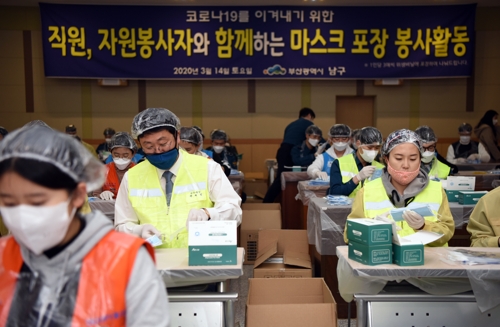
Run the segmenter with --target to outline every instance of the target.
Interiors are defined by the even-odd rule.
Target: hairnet
[[[310,134],[322,136],[322,131],[318,126],[314,125],[310,125],[306,130],[305,132],[306,134]]]
[[[71,136],[40,126],[34,126],[31,128],[22,128],[8,134],[3,142],[0,142],[0,162],[13,158],[22,158],[36,160],[48,163],[53,165],[70,177],[76,182],[86,182],[88,193],[101,187],[105,179],[105,166],[96,159],[84,146]]]
[[[196,145],[200,145],[202,143],[203,139],[201,134],[196,128],[192,127],[182,127],[180,130],[180,140],[183,141],[191,143]]]
[[[223,140],[227,142],[228,137],[227,136],[226,132],[222,130],[217,129],[213,131],[212,131],[210,136],[212,140]]]
[[[148,108],[135,116],[132,123],[131,134],[136,139],[140,136],[145,132],[152,129],[159,127],[170,127],[177,131],[180,129],[180,120],[174,113],[167,109],[163,108]]]
[[[361,129],[360,130],[356,140],[360,141],[361,145],[380,144],[382,144],[383,139],[381,133],[378,129],[374,127],[369,126]]]
[[[424,125],[419,127],[415,130],[415,132],[420,138],[424,144],[433,142],[437,142],[437,138],[433,130],[428,126]]]
[[[410,130],[406,129],[400,129],[389,134],[381,149],[381,155],[387,156],[397,145],[405,143],[409,143],[413,144],[417,147],[420,152],[422,152],[422,142],[419,136],[414,132]]]
[[[23,126],[23,128],[37,126],[41,126],[46,128],[53,129],[50,126],[43,121],[41,120],[34,120],[27,123]]]
[[[472,126],[470,124],[466,123],[462,123],[458,128],[458,132],[460,133],[465,132],[471,133],[472,131]]]
[[[119,132],[114,134],[111,138],[111,140],[108,146],[110,150],[113,150],[114,148],[121,147],[127,148],[131,150],[135,153],[137,150],[137,145],[136,143],[129,133],[125,132]]]
[[[199,126],[194,125],[194,126],[191,127],[195,129],[201,134],[203,140],[205,137],[205,136],[202,130]]]
[[[72,123],[71,125],[67,125],[65,128],[65,131],[68,132],[76,132],[77,130],[76,125],[75,127]]]
[[[109,128],[109,127],[105,129],[103,133],[103,135],[108,136],[113,136],[116,132],[113,128]]]
[[[330,128],[329,135],[331,137],[351,137],[351,131],[350,127],[344,124],[335,124]]]

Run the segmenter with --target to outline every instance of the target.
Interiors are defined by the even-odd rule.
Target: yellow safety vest
[[[342,183],[346,183],[359,173],[359,171],[355,160],[356,152],[354,152],[348,155],[344,156],[337,159],[339,164],[340,171],[342,176]],[[353,198],[362,186],[362,184],[369,182],[367,178],[363,183],[358,183],[357,187],[353,190],[349,196]],[[384,165],[376,161],[374,161],[370,164],[380,169],[384,168]]]
[[[128,171],[128,180],[129,200],[139,219],[140,224],[152,223],[164,236],[163,248],[184,248],[188,246],[188,235],[185,226],[190,209],[210,208],[214,206],[213,202],[209,199],[207,158],[189,154],[181,149],[182,163],[176,176],[169,208],[167,205],[166,196],[161,187],[156,167],[146,160],[140,163]]]
[[[432,162],[432,167],[428,175],[430,179],[436,177],[440,179],[446,179],[449,175],[451,171],[451,168],[441,162],[435,157]]]
[[[381,178],[379,178],[365,185],[363,197],[364,203],[364,209],[365,217],[372,218],[387,212],[395,208],[389,199]],[[442,188],[440,182],[433,181],[429,181],[429,183],[422,192],[419,193],[414,199],[412,203],[429,205],[435,216],[430,216],[424,217],[425,220],[432,221],[437,221],[437,214],[442,202]],[[414,234],[415,232],[404,220],[396,223],[402,228],[398,233],[400,236],[404,236]],[[393,219],[389,214],[388,218]]]

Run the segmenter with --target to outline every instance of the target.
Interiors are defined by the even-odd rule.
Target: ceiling
[[[123,5],[194,5],[198,6],[207,5],[232,6],[241,6],[256,5],[260,6],[267,5],[284,5],[291,6],[299,5],[342,6],[363,6],[370,5],[375,6],[394,5],[440,5],[463,4],[476,3],[481,7],[500,6],[500,0],[405,0],[48,0],[44,1],[36,0],[0,0],[0,5],[25,6],[38,6],[38,2],[77,4],[100,4]]]

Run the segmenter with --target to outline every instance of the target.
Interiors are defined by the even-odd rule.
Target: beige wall
[[[14,129],[33,119],[42,119],[55,128],[62,130],[66,124],[74,124],[78,127],[80,136],[86,139],[100,139],[104,128],[111,126],[118,130],[130,130],[131,119],[139,111],[138,81],[129,81],[127,87],[100,87],[95,80],[50,79],[44,78],[40,26],[38,8],[2,6],[0,12],[0,124],[10,130]],[[223,128],[234,139],[243,141],[237,144],[244,157],[243,170],[260,170],[263,165],[262,158],[273,157],[286,125],[295,118],[301,106],[309,106],[317,112],[316,124],[326,131],[335,121],[335,99],[337,95],[356,95],[356,81],[317,80],[309,81],[255,81],[256,113],[248,113],[248,81],[160,81],[152,80],[146,82],[146,106],[166,107],[177,113],[184,125],[200,124],[207,136],[213,128]],[[414,128],[421,124],[432,125],[441,139],[455,137],[457,125],[465,121],[474,125],[487,109],[500,109],[500,7],[487,8],[478,8],[475,77],[475,99],[473,112],[466,112],[466,79],[405,80],[402,86],[374,86],[372,81],[364,81],[364,94],[376,96],[376,126],[386,135],[397,128]],[[26,113],[24,75],[23,30],[32,30],[34,94],[34,113]],[[274,144],[265,145],[251,144],[254,139],[272,139]]]

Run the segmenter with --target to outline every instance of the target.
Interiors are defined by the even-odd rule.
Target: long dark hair
[[[498,116],[498,113],[494,110],[488,110],[483,116],[480,120],[476,127],[477,128],[482,125],[485,124],[491,127],[492,130],[495,137],[495,139],[497,135],[496,131],[496,127],[493,124],[493,118],[494,116]]]

